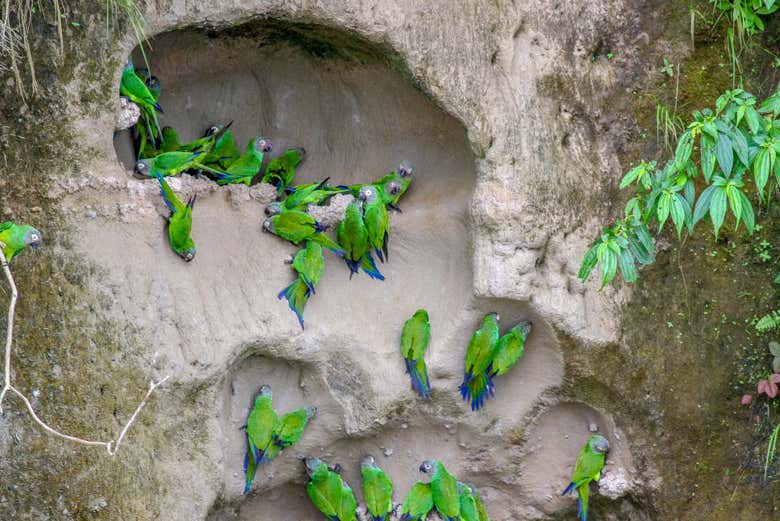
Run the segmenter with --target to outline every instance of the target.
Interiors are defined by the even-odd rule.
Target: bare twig
[[[89,446],[105,446],[110,456],[115,456],[121,444],[130,428],[154,391],[161,385],[170,378],[170,374],[157,382],[151,381],[147,392],[122,430],[116,440],[102,441],[86,440],[60,432],[47,424],[37,415],[29,399],[11,383],[11,361],[15,307],[19,295],[7,260],[2,250],[6,246],[0,241],[0,259],[4,273],[11,287],[11,300],[8,311],[7,330],[5,350],[4,384],[0,394],[0,414],[2,414],[2,403],[8,391],[14,394],[23,401],[35,422],[48,433],[72,442]]]

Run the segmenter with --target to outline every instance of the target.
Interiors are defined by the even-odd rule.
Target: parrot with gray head
[[[276,412],[272,406],[273,393],[269,385],[263,385],[254,400],[253,406],[248,416],[246,425],[247,449],[244,462],[245,484],[244,494],[248,494],[258,466],[264,461],[264,452],[271,443],[274,427],[278,420]]]
[[[570,483],[561,495],[565,495],[576,489],[579,495],[578,502],[578,518],[582,521],[587,521],[587,517],[589,494],[589,486],[592,481],[598,481],[605,463],[606,455],[609,450],[609,443],[607,439],[600,435],[591,435],[588,440],[585,446],[580,453],[575,464],[575,468]]]
[[[40,231],[33,227],[28,225],[18,225],[9,221],[0,223],[0,244],[7,263],[11,262],[13,258],[26,249],[28,246],[34,249],[38,249],[42,244],[42,235]]]

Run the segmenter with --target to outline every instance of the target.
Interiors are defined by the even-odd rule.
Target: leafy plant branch
[[[602,288],[614,280],[619,267],[623,279],[630,284],[638,279],[637,264],[644,265],[654,262],[654,240],[650,230],[654,228],[656,235],[661,233],[666,223],[671,219],[679,238],[685,228],[691,234],[699,222],[708,217],[717,238],[728,213],[733,215],[737,229],[742,222],[751,236],[755,225],[755,213],[747,190],[752,190],[761,202],[780,182],[780,87],[759,105],[755,96],[741,89],[727,91],[717,99],[715,111],[708,109],[693,112],[693,120],[679,138],[673,158],[660,167],[656,161],[642,162],[626,173],[620,184],[621,189],[633,187],[635,194],[626,205],[623,218],[606,228],[585,254],[578,276],[583,281],[587,280],[596,266],[600,267]],[[697,186],[703,186],[703,190],[697,194]]]

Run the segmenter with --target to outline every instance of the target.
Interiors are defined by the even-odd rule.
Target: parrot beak
[[[427,472],[424,464],[422,464],[421,466],[420,464],[419,470],[420,472],[425,473]]]

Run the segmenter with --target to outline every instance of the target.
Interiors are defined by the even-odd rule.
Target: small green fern
[[[756,329],[760,332],[766,332],[780,327],[780,309],[776,309],[761,318],[756,324]]]

